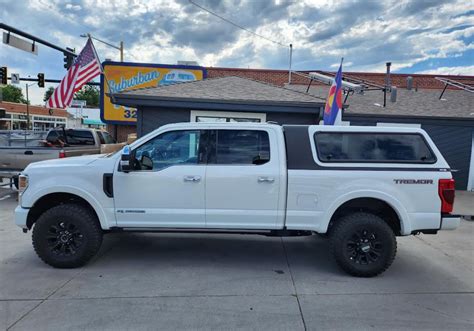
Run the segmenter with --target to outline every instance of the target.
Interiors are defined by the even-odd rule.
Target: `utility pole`
[[[30,125],[30,121],[29,104],[29,95],[28,91],[29,85],[28,83],[25,84],[26,88],[26,96],[27,102],[26,106],[27,112],[27,125],[26,130],[29,130]]]

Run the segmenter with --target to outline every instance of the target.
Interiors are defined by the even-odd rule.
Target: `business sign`
[[[101,120],[106,123],[113,124],[136,124],[137,112],[135,108],[127,107],[113,104],[110,99],[106,94],[110,93],[119,93],[129,90],[148,87],[164,86],[176,83],[206,79],[206,68],[195,66],[169,65],[136,63],[114,62],[107,61],[103,63],[104,73],[107,78],[108,84],[104,80],[104,75],[101,75],[101,96],[100,100]]]

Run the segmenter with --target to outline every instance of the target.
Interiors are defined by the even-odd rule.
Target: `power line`
[[[196,3],[192,0],[188,0],[189,2],[204,11],[228,23],[253,35],[271,42],[286,48],[289,46],[280,42],[273,40],[261,35],[254,32],[244,27],[233,22],[226,18],[221,16],[218,14],[207,9]]]

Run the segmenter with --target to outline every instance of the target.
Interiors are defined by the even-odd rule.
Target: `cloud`
[[[78,35],[88,32],[114,45],[125,42],[125,61],[174,64],[179,60],[194,60],[205,66],[213,66],[287,69],[289,65],[289,48],[278,44],[294,46],[292,67],[296,70],[335,70],[340,58],[344,56],[345,67],[353,71],[385,71],[385,62],[391,61],[393,71],[414,72],[433,70],[453,70],[472,74],[468,58],[474,48],[473,1],[457,0],[396,0],[376,1],[354,0],[276,0],[272,1],[238,0],[192,0],[198,4],[231,21],[277,43],[260,38],[200,9],[186,0],[122,1],[90,0],[26,0],[22,1],[0,0],[0,21],[54,43],[61,47],[71,47],[80,50],[86,41]],[[35,76],[39,72],[44,72],[47,78],[61,79],[65,72],[61,53],[40,45],[38,56],[33,56],[5,45],[0,45],[0,63],[19,72],[21,76]],[[96,47],[101,58],[119,59],[119,51],[96,41]]]
[[[439,67],[439,68],[420,71],[417,72],[417,74],[424,74],[445,75],[465,75],[474,76],[474,65],[470,66],[465,66],[443,67]]]

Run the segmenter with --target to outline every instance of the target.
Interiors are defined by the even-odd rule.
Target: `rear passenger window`
[[[94,138],[92,134],[92,132],[83,130],[77,130],[71,129],[73,130],[66,130],[66,134],[67,142],[70,145],[94,145],[95,143]]]
[[[213,153],[211,153],[209,163],[220,164],[256,165],[260,165],[269,162],[270,158],[270,154],[269,137],[267,131],[249,130],[218,130],[215,142],[216,145]]]
[[[387,163],[432,163],[436,162],[436,158],[423,137],[419,134],[368,133],[344,132],[346,133],[334,132],[319,132],[314,135],[319,160],[323,162],[345,162],[372,163],[376,162]]]

